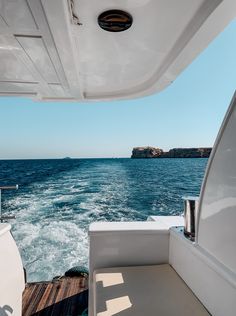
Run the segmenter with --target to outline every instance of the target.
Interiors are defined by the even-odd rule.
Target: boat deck
[[[23,306],[22,315],[25,316],[76,316],[81,315],[84,310],[88,307],[88,282],[86,278],[82,277],[75,277],[71,278],[65,277],[60,278],[60,279],[49,282],[45,282],[29,283],[27,284],[23,294]]]

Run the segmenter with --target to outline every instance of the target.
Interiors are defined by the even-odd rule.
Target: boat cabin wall
[[[236,241],[236,93],[235,93],[228,111],[226,115],[213,149],[208,165],[200,197],[198,230],[197,241],[200,247],[214,257],[229,270],[236,275],[236,253],[235,249]]]
[[[10,230],[11,226],[8,224],[0,224],[0,252],[1,256],[0,265],[0,315],[8,315],[17,316],[21,315],[22,307],[22,295],[25,285],[23,266],[19,252],[15,242],[11,234]]]

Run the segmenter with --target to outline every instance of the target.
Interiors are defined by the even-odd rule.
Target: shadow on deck
[[[72,278],[64,277],[60,279],[50,282],[45,282],[31,283],[27,284],[25,290],[23,294],[23,304],[22,315],[25,316],[77,316],[81,315],[84,310],[88,307],[88,283],[86,278],[82,277],[74,277]]]

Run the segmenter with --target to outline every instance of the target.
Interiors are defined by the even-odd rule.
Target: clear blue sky
[[[212,146],[223,118],[236,87],[236,21],[234,21],[217,38],[176,80],[172,85],[159,94],[137,100],[101,103],[38,103],[27,99],[15,98],[0,98],[0,159],[35,158],[59,158],[67,156],[76,157],[129,157],[134,146],[156,146],[166,150],[175,147]]]

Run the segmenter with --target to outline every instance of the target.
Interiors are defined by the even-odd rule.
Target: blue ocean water
[[[19,184],[19,191],[3,191],[2,196],[2,212],[10,215],[15,214],[17,219],[11,221],[13,234],[21,253],[29,281],[49,280],[56,275],[62,274],[70,267],[76,265],[87,265],[88,257],[88,244],[87,233],[89,224],[94,221],[145,221],[149,215],[158,215],[181,214],[183,210],[182,195],[198,195],[208,159],[62,159],[60,160],[14,160],[0,161],[0,185],[10,185]]]

